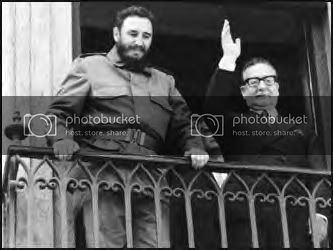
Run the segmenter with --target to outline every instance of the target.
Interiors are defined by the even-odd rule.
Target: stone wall
[[[58,86],[71,65],[73,55],[72,34],[72,2],[59,3],[43,2],[3,2],[2,7],[2,123],[2,145],[4,149],[13,143],[4,136],[4,127],[12,122],[13,112],[17,110],[23,115],[29,113],[33,114],[42,111],[46,106],[50,97],[56,93]],[[33,246],[53,246],[53,218],[52,193],[48,191],[39,191],[35,193],[33,209],[34,215],[32,220],[33,224],[33,239]],[[18,194],[19,200],[17,213],[16,246],[27,246],[27,218],[26,214],[27,206],[24,192]],[[29,136],[21,144],[26,145],[45,145],[45,139],[39,141]],[[42,168],[37,174],[44,176],[50,176],[50,169]],[[28,167],[34,167],[39,162],[32,162],[27,159]],[[2,171],[4,168],[4,163],[6,156],[3,150],[2,159]],[[21,167],[18,175],[23,176],[26,174]]]

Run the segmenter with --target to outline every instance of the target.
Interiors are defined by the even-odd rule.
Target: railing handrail
[[[331,176],[331,171],[325,170],[317,170],[307,169],[291,165],[263,165],[249,164],[237,162],[228,162],[214,161],[210,160],[205,167],[206,170],[217,172],[224,172],[227,170],[239,170],[259,172],[274,172],[278,173],[303,174],[321,176]],[[182,166],[190,164],[190,159],[186,157],[181,157],[157,155],[151,155],[147,156],[143,155],[139,155],[110,153],[106,154],[102,151],[98,152],[92,152],[79,150],[75,155],[75,157],[96,158],[126,160],[130,160],[144,162],[148,162],[180,165]],[[8,148],[8,155],[19,155],[25,157],[43,158],[45,156],[49,156],[51,159],[55,159],[52,147],[40,147],[13,145]]]
[[[278,197],[278,201],[280,205],[281,221],[283,229],[283,245],[288,248],[290,246],[288,228],[288,223],[286,215],[286,200],[290,198],[295,198],[294,204],[305,206],[301,204],[302,199],[308,199],[310,225],[314,225],[316,209],[316,202],[322,202],[322,208],[330,206],[330,201],[316,196],[318,188],[324,183],[331,187],[330,181],[325,179],[331,177],[331,171],[322,171],[305,169],[295,166],[281,166],[246,164],[238,162],[231,162],[209,161],[204,171],[226,172],[239,170],[244,173],[249,172],[264,172],[263,175],[258,176],[256,183],[252,186],[250,190],[248,185],[240,179],[247,191],[247,194],[240,190],[236,194],[232,192],[233,196],[230,200],[235,200],[242,197],[240,195],[247,195],[250,221],[252,242],[253,247],[258,247],[259,243],[256,223],[255,204],[255,199],[260,196],[262,201],[270,201],[272,195]],[[15,245],[15,227],[8,226],[14,224],[16,213],[13,205],[9,203],[12,198],[10,190],[17,191],[13,188],[20,188],[20,182],[15,181],[17,167],[21,157],[50,160],[55,159],[52,147],[38,147],[15,145],[8,147],[8,152],[2,186],[2,204],[7,210],[5,215],[11,217],[8,221],[6,225],[9,229],[7,238],[9,243]],[[189,170],[190,159],[185,157],[166,156],[156,155],[135,155],[100,152],[90,152],[81,150],[74,155],[74,160],[86,158],[92,159],[119,160],[134,161],[140,163],[144,162],[155,163],[161,163],[161,168],[187,167]],[[191,195],[200,191],[203,198],[210,199],[211,191],[206,191],[199,189],[193,189],[193,183],[200,174],[207,174],[202,172],[198,172],[191,181],[188,187],[184,182],[183,187],[188,235],[188,243],[190,247],[195,247],[193,221],[191,199]],[[313,175],[310,177],[321,178],[314,187],[314,191],[309,191],[305,184],[300,183],[309,197],[302,196],[298,198],[286,194],[284,190],[298,174]],[[271,193],[267,194],[261,193],[254,193],[254,189],[266,173],[265,172],[290,174],[289,181],[285,182],[282,192],[273,180],[271,183],[278,193]],[[127,245],[129,248],[133,247],[133,236],[131,216],[131,196],[134,189],[133,182],[124,181],[124,185],[119,186],[123,191],[126,219],[126,233]],[[35,175],[38,170],[33,168],[27,170],[25,165],[25,170],[29,172],[28,190],[27,221],[27,229],[32,228],[33,224],[34,207],[32,201],[34,197],[33,188],[35,183],[39,182],[47,185],[49,189],[53,190],[50,180],[42,179],[35,179]],[[223,208],[225,203],[224,200],[225,194],[230,196],[230,192],[223,193],[225,184],[222,184],[220,190],[218,186],[216,191],[218,206],[221,235],[221,246],[227,247],[228,243],[225,212]],[[98,239],[99,229],[98,205],[99,201],[98,195],[100,184],[104,185],[107,183],[95,181],[99,175],[93,177],[90,172],[91,182],[91,187],[93,227],[93,234],[98,236],[94,239]],[[66,198],[59,200],[63,215],[61,218],[61,244],[66,247],[68,244],[68,229],[66,207],[67,207]],[[154,184],[154,192],[156,218],[161,218],[161,207],[159,202],[161,199],[161,183]],[[66,197],[68,185],[68,178],[62,179],[64,175],[58,175],[57,179],[61,196]],[[28,230],[27,233],[28,245],[31,245],[33,241],[33,233]],[[312,233],[312,240],[315,247],[320,247],[320,241]],[[159,247],[161,243],[159,235],[161,234],[161,227],[157,226],[157,234]],[[136,189],[144,190],[145,187],[140,184],[135,184]],[[78,178],[76,181],[76,188],[83,187]],[[170,190],[170,194],[175,195],[178,188]],[[316,227],[311,226],[312,232],[316,232]],[[107,190],[116,186],[107,186]],[[98,241],[95,240],[95,246],[98,247]],[[148,164],[144,167],[153,167]],[[72,163],[72,168],[76,165]],[[86,168],[86,171],[91,171]]]

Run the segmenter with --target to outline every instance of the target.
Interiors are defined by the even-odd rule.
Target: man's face
[[[267,64],[263,63],[259,63],[249,67],[244,71],[242,76],[244,81],[248,83],[241,87],[243,97],[250,108],[258,110],[268,109],[272,108],[276,106],[279,93],[279,84],[275,81],[277,74],[274,68]]]
[[[136,16],[130,16],[125,19],[120,29],[120,31],[116,26],[113,33],[119,55],[124,61],[133,63],[140,62],[144,59],[149,50],[152,41],[153,29],[151,21],[147,18],[144,18]]]

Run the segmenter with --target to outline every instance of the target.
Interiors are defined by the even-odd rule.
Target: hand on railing
[[[14,145],[8,148],[8,160],[5,165],[3,192],[6,198],[3,202],[6,208],[6,229],[15,224],[15,208],[12,201],[17,198],[10,195],[19,191],[26,194],[31,198],[28,204],[35,204],[36,200],[32,194],[40,191],[35,187],[55,192],[59,197],[56,204],[62,209],[60,221],[62,228],[53,230],[62,230],[60,240],[64,247],[68,246],[68,236],[67,203],[67,195],[76,193],[87,192],[87,199],[92,205],[91,215],[94,234],[99,235],[100,225],[105,225],[105,221],[99,219],[98,215],[99,207],[99,200],[112,191],[120,194],[124,207],[128,231],[126,236],[132,239],[132,231],[131,208],[137,204],[131,203],[131,198],[135,192],[140,191],[145,195],[149,193],[154,199],[155,211],[161,211],[161,200],[165,201],[165,197],[169,196],[176,199],[184,197],[183,205],[185,213],[189,246],[195,247],[194,221],[196,223],[203,217],[209,214],[211,219],[218,222],[218,226],[221,233],[219,245],[225,248],[234,244],[233,237],[228,237],[228,228],[233,225],[226,216],[234,211],[234,205],[248,216],[244,226],[244,232],[249,234],[249,241],[252,241],[252,247],[258,247],[266,241],[266,237],[261,237],[257,229],[274,227],[270,223],[264,224],[266,216],[277,220],[281,217],[282,230],[276,231],[283,239],[276,243],[288,248],[294,243],[289,241],[289,235],[295,236],[299,233],[304,235],[306,222],[309,215],[315,225],[311,226],[313,246],[323,245],[323,240],[327,240],[327,222],[321,220],[315,212],[322,212],[329,217],[327,211],[331,206],[330,194],[316,192],[322,188],[331,191],[331,171],[322,171],[286,166],[245,165],[240,163],[221,162],[216,159],[207,162],[204,171],[189,171],[190,159],[182,157],[142,155],[112,154],[103,152],[75,151],[75,158],[70,164],[54,161],[54,149],[50,147],[45,148]],[[72,142],[59,141],[57,156],[69,155],[69,150],[77,149]],[[229,176],[222,185],[217,185],[215,178],[208,172],[227,172]],[[32,206],[27,206],[26,212],[30,222],[28,228],[33,228],[34,216],[35,212]],[[25,172],[24,177],[20,178],[8,174],[13,168],[14,164]],[[127,175],[118,174],[129,161],[133,162],[133,168],[126,170]],[[52,169],[52,176],[39,176],[41,168]],[[30,161],[35,163],[31,168],[27,167],[23,158],[38,159],[44,161]],[[33,230],[27,230],[28,246],[33,243]],[[273,205],[281,210],[256,213],[258,207],[262,212]],[[14,238],[16,230],[8,231],[7,242]],[[155,176],[156,166],[167,171],[161,171],[162,175]],[[295,185],[300,188],[300,192],[293,191]],[[138,183],[141,178],[145,178],[145,183]],[[307,185],[302,182],[306,180],[312,181]],[[260,216],[260,226],[255,222]],[[242,214],[234,213],[233,219]],[[165,177],[172,178],[173,182],[169,182]],[[99,244],[96,236],[96,241],[90,244]],[[313,208],[308,211],[306,204]],[[144,193],[147,189],[154,192]],[[133,247],[133,243],[128,243],[129,247]],[[244,244],[251,245],[247,240]],[[161,212],[156,217],[161,218]],[[15,246],[14,239],[11,245]],[[322,210],[318,211],[318,205]],[[198,151],[197,155],[203,154]],[[273,228],[271,233],[276,232]]]
[[[58,142],[54,143],[53,148],[55,157],[61,160],[70,160],[75,152],[78,152],[80,149],[79,145],[75,141],[68,139],[63,139],[65,140],[56,141]]]
[[[192,164],[192,165],[194,169],[199,169],[205,166],[207,163],[209,159],[209,156],[207,152],[200,149],[194,148],[192,148],[184,153],[184,156],[190,157]]]

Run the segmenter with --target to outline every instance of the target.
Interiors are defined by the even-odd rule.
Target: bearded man
[[[190,111],[185,101],[176,88],[174,78],[170,75],[148,66],[147,61],[147,54],[152,43],[154,18],[151,12],[143,7],[132,6],[118,12],[113,30],[115,45],[108,54],[95,54],[83,55],[75,60],[72,69],[63,82],[57,97],[46,112],[57,116],[57,135],[49,139],[53,146],[55,155],[61,160],[69,160],[78,149],[92,152],[119,153],[147,155],[155,155],[163,153],[167,133],[171,134],[178,138],[177,142],[185,155],[191,157],[192,165],[195,169],[203,167],[207,162],[210,156],[205,152],[201,137],[191,137]],[[81,211],[83,215],[86,243],[88,247],[95,246],[94,242],[98,242],[98,247],[121,248],[128,245],[128,239],[133,239],[133,247],[169,247],[169,199],[161,195],[161,235],[157,236],[157,223],[155,211],[155,204],[152,195],[132,195],[132,217],[125,213],[124,202],[120,193],[111,191],[100,193],[98,200],[99,235],[97,240],[93,232],[91,197],[85,193],[80,191],[69,194],[71,200],[68,214],[75,216]],[[86,168],[99,178],[112,184],[118,181],[125,183],[129,180],[143,187],[152,186],[151,179],[145,174],[141,172],[132,176],[135,164],[118,164],[116,168],[118,175],[109,167],[100,172],[103,165],[97,160],[84,162]],[[163,174],[163,169],[158,167],[151,169],[151,174],[157,181]],[[85,178],[80,167],[72,171],[71,177],[78,179]],[[132,221],[133,235],[127,236],[125,218]],[[69,240],[74,239],[74,230],[70,230]],[[112,123],[105,121],[105,117],[112,117]],[[68,220],[68,225],[73,229],[73,220]],[[72,119],[75,115],[85,119]],[[166,181],[161,181],[161,185],[167,185]]]

